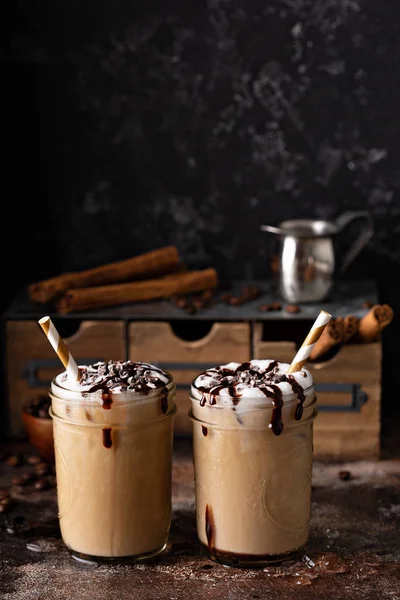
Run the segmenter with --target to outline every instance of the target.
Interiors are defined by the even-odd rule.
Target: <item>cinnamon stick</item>
[[[213,268],[209,268],[202,270],[185,272],[147,280],[134,282],[67,290],[62,297],[56,301],[56,311],[62,314],[104,307],[151,300],[164,299],[172,297],[215,288],[218,283],[217,271]]]
[[[394,314],[393,310],[389,305],[385,304],[383,305],[374,305],[363,318],[362,317],[359,323],[357,337],[357,341],[364,343],[372,342],[377,340],[381,332],[393,321]]]
[[[64,273],[46,280],[31,284],[28,288],[29,298],[35,302],[46,303],[57,298],[69,289],[84,288],[124,282],[130,280],[144,279],[157,277],[177,270],[181,264],[178,249],[174,246],[167,246],[162,248],[138,255],[131,258],[106,264],[79,272]]]
[[[360,318],[353,315],[349,315],[344,318],[344,329],[343,342],[346,343],[357,335],[359,328]]]
[[[344,337],[344,320],[341,316],[330,320],[323,331],[319,339],[311,351],[310,360],[316,360],[328,353],[328,351],[339,344],[343,343]]]

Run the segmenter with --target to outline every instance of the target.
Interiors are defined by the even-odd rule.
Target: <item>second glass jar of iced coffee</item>
[[[67,373],[62,373],[52,381],[50,393],[54,436],[59,522],[63,540],[75,558],[95,562],[134,562],[158,555],[166,547],[171,519],[171,498],[173,419],[175,412],[175,384],[169,374],[149,364],[115,361],[80,367],[81,379],[79,383],[68,381]]]
[[[193,424],[193,444],[195,479],[197,534],[203,549],[211,559],[229,565],[249,567],[273,564],[291,556],[305,545],[308,538],[311,502],[312,455],[313,441],[313,421],[317,413],[312,374],[306,368],[291,375],[285,375],[289,365],[270,360],[254,360],[243,364],[235,363],[219,366],[201,373],[192,383],[190,396],[191,402],[190,414]]]

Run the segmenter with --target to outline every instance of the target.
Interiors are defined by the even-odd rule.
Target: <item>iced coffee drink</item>
[[[307,541],[309,528],[311,491],[313,423],[316,413],[313,379],[306,367],[290,375],[286,374],[289,365],[273,360],[253,360],[242,364],[232,363],[212,368],[200,374],[191,384],[191,416],[193,424],[193,443],[195,478],[197,532],[204,551],[210,558],[228,565],[259,566],[280,561],[302,548]]]
[[[66,371],[57,376],[51,384],[51,415],[53,419],[59,520],[63,540],[74,556],[79,559],[100,562],[113,562],[142,560],[158,554],[165,548],[170,528],[173,426],[175,385],[170,375],[150,364],[118,361],[108,361],[80,367],[81,378],[78,382],[69,380]]]

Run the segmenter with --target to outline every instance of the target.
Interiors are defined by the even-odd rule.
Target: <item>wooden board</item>
[[[21,409],[31,396],[40,392],[48,393],[51,379],[64,369],[57,356],[37,322],[31,321],[16,321],[10,320],[5,323],[6,347],[5,369],[7,387],[6,391],[7,403],[6,412],[7,416],[6,433],[10,435],[20,435],[23,431],[23,426],[21,418]],[[126,346],[123,322],[113,321],[82,321],[74,334],[64,339],[75,360],[80,364],[84,364],[93,360],[125,360],[126,354]]]
[[[343,460],[366,458],[380,458],[380,437],[382,350],[381,341],[368,344],[352,344],[344,345],[335,356],[326,362],[308,363],[307,367],[313,375],[316,384],[319,412],[314,424],[314,453],[315,457]],[[253,340],[254,358],[271,358],[290,363],[296,352],[296,346],[292,341],[271,342],[262,340],[262,323],[257,323],[254,327],[254,336]]]
[[[128,332],[129,340],[129,359],[143,361],[158,365],[169,370],[172,374],[178,387],[176,397],[178,411],[175,420],[175,434],[191,435],[192,426],[188,416],[189,404],[188,394],[191,381],[208,366],[213,366],[227,363],[232,361],[243,362],[250,359],[250,327],[248,323],[213,323],[208,333],[202,338],[192,341],[183,340],[175,334],[170,322],[133,322],[129,324]]]

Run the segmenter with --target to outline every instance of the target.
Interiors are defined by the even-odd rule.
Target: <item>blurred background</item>
[[[394,18],[395,2],[378,3],[371,0],[211,0],[207,2],[163,1],[134,2],[21,0],[9,4],[9,16],[3,20],[2,80],[7,104],[2,112],[8,184],[2,240],[4,261],[12,260],[12,272],[3,278],[2,310],[26,284],[69,270],[78,270],[125,258],[171,243],[177,246],[184,261],[193,268],[214,265],[223,279],[269,279],[270,236],[260,231],[260,224],[304,217],[333,219],[346,210],[368,210],[374,221],[374,236],[344,277],[373,279],[378,286],[380,302],[392,305],[396,317],[384,335],[383,408],[398,412],[398,353],[400,297],[400,172],[398,160],[400,87],[400,25]]]

